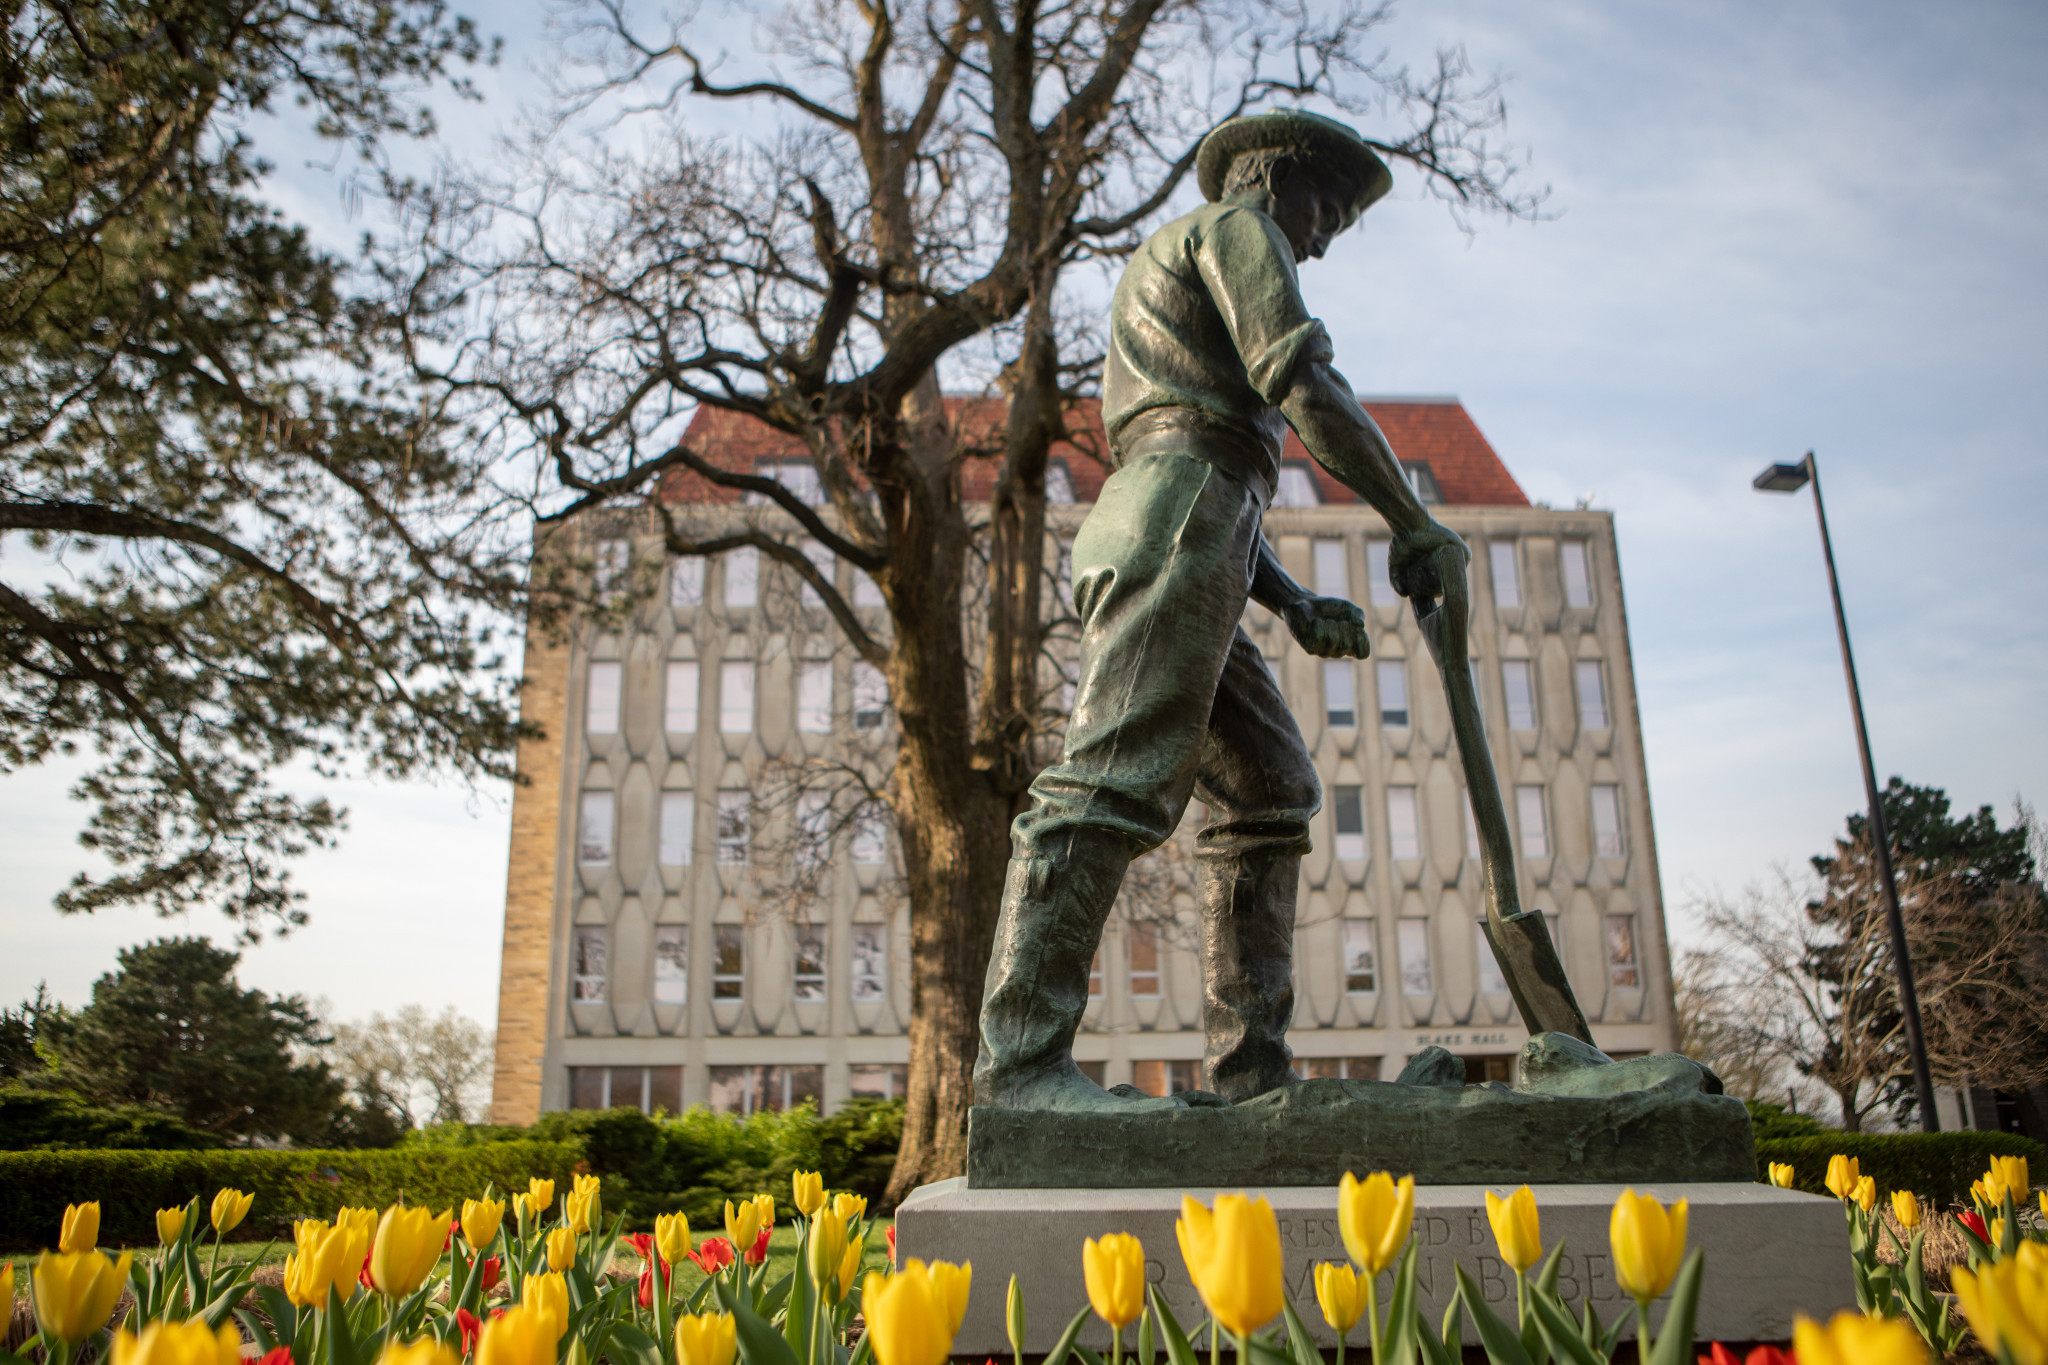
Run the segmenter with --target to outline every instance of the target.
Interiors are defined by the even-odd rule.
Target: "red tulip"
[[[473,1352],[481,1333],[482,1323],[477,1317],[466,1309],[458,1309],[455,1315],[460,1335],[460,1345],[462,1354],[466,1356]]]
[[[896,1241],[896,1230],[893,1224],[885,1228],[885,1233],[889,1258],[892,1265],[896,1263],[897,1258]]]
[[[732,1245],[726,1238],[712,1237],[704,1240],[697,1249],[686,1254],[706,1274],[714,1274],[723,1267],[732,1263],[734,1258]]]
[[[656,1259],[650,1257],[640,1275],[637,1290],[639,1305],[643,1308],[653,1308],[653,1290],[654,1268],[657,1263]],[[661,1279],[664,1290],[668,1287],[670,1276],[670,1268],[665,1264],[661,1264]]]
[[[1989,1231],[1982,1216],[1974,1210],[1966,1210],[1955,1215],[1959,1221],[1984,1244],[1988,1245],[1990,1241]]]
[[[766,1261],[771,1234],[771,1229],[762,1228],[753,1248],[746,1253],[745,1259],[747,1264],[758,1266]]]
[[[628,1234],[621,1239],[642,1258],[648,1260],[654,1259],[654,1240],[651,1234],[645,1233]]]
[[[459,1219],[453,1219],[449,1224],[444,1237],[444,1243],[442,1249],[444,1253],[448,1250],[456,1233],[462,1231],[462,1225]]]
[[[1697,1357],[1698,1365],[1797,1365],[1796,1358],[1792,1352],[1768,1345],[1758,1346],[1740,1360],[1731,1350],[1721,1343],[1712,1343],[1710,1354]]]
[[[485,1259],[482,1265],[481,1278],[481,1293],[488,1294],[502,1279],[502,1258],[493,1256]]]
[[[289,1347],[279,1346],[270,1349],[259,1358],[257,1365],[293,1365],[293,1358]]]

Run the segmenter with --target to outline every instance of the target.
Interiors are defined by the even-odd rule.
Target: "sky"
[[[1615,512],[1663,884],[1674,942],[1696,939],[1693,905],[1820,852],[1864,798],[1810,495],[1757,494],[1749,480],[1767,464],[1818,453],[1878,773],[1942,787],[1967,807],[2048,797],[2048,575],[2038,517],[2048,501],[2048,95],[2036,73],[2048,50],[2048,9],[2020,4],[1833,3],[1409,0],[1385,34],[1389,50],[1424,67],[1437,44],[1462,43],[1476,68],[1506,77],[1510,139],[1529,154],[1528,180],[1550,188],[1546,222],[1479,221],[1468,237],[1410,174],[1303,278],[1334,335],[1339,365],[1363,395],[1457,394],[1533,499]],[[493,1022],[510,813],[506,790],[346,781],[324,787],[354,813],[342,846],[299,865],[311,925],[247,951],[243,983],[323,999],[338,1020],[417,1002]],[[81,1004],[118,949],[166,932],[228,933],[218,918],[161,923],[138,911],[62,919],[49,902],[85,858],[74,839],[86,812],[64,795],[77,770],[54,766],[0,778],[1,1002],[47,984],[57,999]],[[539,8],[506,4],[482,19],[507,42],[484,103],[446,121],[453,151],[479,155],[539,89],[555,52]],[[272,193],[288,212],[342,243],[358,231],[338,174],[282,154]]]

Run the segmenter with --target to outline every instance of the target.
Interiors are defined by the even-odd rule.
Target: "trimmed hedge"
[[[1861,1134],[1830,1132],[1820,1136],[1761,1139],[1757,1142],[1758,1179],[1767,1181],[1769,1163],[1790,1163],[1795,1169],[1796,1188],[1826,1195],[1825,1174],[1830,1158],[1838,1153],[1858,1159],[1861,1174],[1875,1177],[1881,1195],[1905,1188],[1938,1207],[1968,1203],[1970,1185],[1985,1173],[1992,1155],[2026,1157],[2037,1178],[2048,1174],[2048,1147],[2017,1134],[1968,1131],[1951,1133]]]
[[[98,1199],[102,1209],[100,1240],[105,1247],[154,1245],[156,1209],[184,1204],[196,1195],[207,1201],[224,1185],[255,1194],[255,1204],[235,1240],[288,1239],[294,1217],[330,1217],[343,1205],[382,1207],[398,1200],[437,1208],[455,1206],[493,1183],[499,1191],[524,1188],[529,1176],[550,1177],[565,1185],[583,1158],[579,1143],[565,1141],[511,1141],[463,1147],[425,1146],[377,1150],[281,1150],[231,1149],[204,1151],[59,1150],[0,1152],[0,1247],[19,1250],[54,1246],[65,1204]]]

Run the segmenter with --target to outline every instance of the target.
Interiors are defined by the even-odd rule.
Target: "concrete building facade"
[[[526,703],[547,734],[522,746],[513,821],[493,1118],[514,1123],[563,1107],[754,1109],[902,1094],[908,1050],[907,922],[888,824],[853,798],[886,770],[896,733],[883,678],[848,649],[813,593],[757,553],[667,561],[651,513],[587,518],[569,530],[569,550],[622,599],[617,621],[578,623],[560,643],[529,637]],[[1297,1007],[1290,1039],[1302,1074],[1391,1078],[1408,1056],[1433,1043],[1465,1056],[1471,1079],[1507,1079],[1525,1034],[1482,936],[1478,856],[1442,687],[1407,609],[1387,583],[1385,524],[1292,445],[1266,531],[1291,575],[1319,592],[1358,601],[1373,624],[1372,658],[1329,662],[1303,654],[1277,618],[1252,605],[1244,624],[1280,677],[1318,766],[1325,797],[1303,868],[1296,936]],[[1612,514],[1532,506],[1459,404],[1442,399],[1368,401],[1426,501],[1472,548],[1474,670],[1519,851],[1525,903],[1546,913],[1600,1045],[1619,1056],[1671,1047],[1671,976]],[[1199,1085],[1200,993],[1185,863],[1199,805],[1174,843],[1138,864],[1100,952],[1077,1058],[1096,1079],[1163,1093]],[[691,444],[729,467],[773,471],[800,489],[809,471],[798,449],[728,416],[700,414]],[[1081,450],[1063,447],[1049,477],[1049,551],[1069,543],[1107,471]],[[793,519],[688,479],[669,494],[707,522],[743,520],[803,544]],[[887,632],[879,596],[853,569],[804,544],[874,631]]]

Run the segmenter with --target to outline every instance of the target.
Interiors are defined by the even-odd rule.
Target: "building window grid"
[[[1367,552],[1370,601],[1374,605],[1399,605],[1402,599],[1393,587],[1390,577],[1390,542],[1383,539],[1373,539],[1367,541]]]
[[[1329,598],[1349,599],[1350,595],[1346,548],[1343,540],[1320,538],[1313,541],[1312,552],[1313,575],[1317,594]]]
[[[616,1066],[612,1067],[567,1067],[569,1078],[569,1109],[597,1110],[615,1107],[634,1107],[646,1112],[680,1113],[681,1108],[682,1066]]]
[[[1342,921],[1342,945],[1345,992],[1350,995],[1371,995],[1377,993],[1377,960],[1374,917],[1349,917]]]
[[[709,1068],[710,1078],[709,1108],[715,1113],[746,1115],[764,1111],[781,1112],[806,1102],[821,1108],[823,1096],[823,1066],[816,1064],[802,1065],[753,1065],[713,1066]]]
[[[595,546],[593,584],[596,596],[608,603],[615,601],[627,586],[630,566],[630,543],[620,539],[598,541]]]
[[[1603,672],[1600,662],[1593,660],[1582,660],[1576,663],[1575,668],[1581,723],[1584,728],[1597,730],[1609,728],[1609,716],[1605,694]]]
[[[695,660],[671,661],[666,667],[664,706],[664,726],[666,734],[693,735],[697,732],[700,701],[700,666]]]
[[[720,731],[725,734],[748,734],[754,731],[756,671],[753,662],[744,660],[727,660],[720,665]]]
[[[1536,728],[1536,706],[1532,664],[1526,660],[1503,660],[1501,667],[1508,726],[1510,730],[1532,730]]]
[[[889,691],[886,677],[880,670],[864,662],[857,662],[853,665],[851,682],[852,726],[856,731],[874,731],[882,727],[889,701]]]
[[[811,923],[795,925],[793,936],[792,996],[799,1001],[824,1001],[826,994],[827,939],[825,926]]]
[[[1497,608],[1514,608],[1521,606],[1517,545],[1513,540],[1494,540],[1489,543],[1489,558],[1491,567],[1495,604]]]
[[[1590,790],[1590,802],[1596,855],[1603,857],[1618,858],[1625,855],[1625,847],[1622,825],[1619,787],[1613,784],[1594,784]]]
[[[724,579],[724,605],[729,608],[752,608],[758,605],[759,595],[760,561],[758,548],[747,546],[726,553],[723,557]]]
[[[751,796],[746,790],[724,789],[717,793],[717,863],[729,867],[746,863],[750,835],[751,813]]]
[[[888,932],[886,924],[856,924],[851,927],[850,942],[850,994],[855,1003],[879,1002],[886,998],[888,983]]]
[[[1199,1089],[1201,1085],[1201,1064],[1200,1060],[1160,1059],[1138,1059],[1132,1063],[1133,1085],[1153,1097],[1164,1097],[1175,1093]]]
[[[1397,923],[1397,945],[1403,994],[1412,997],[1427,997],[1434,994],[1428,920],[1420,917],[1403,917]]]
[[[669,601],[673,608],[694,608],[702,605],[705,581],[705,560],[700,557],[680,557],[673,561],[671,567]]]
[[[601,661],[589,664],[586,685],[585,727],[589,735],[615,735],[620,729],[623,671],[621,662]]]
[[[1606,947],[1610,986],[1617,989],[1640,989],[1634,914],[1610,914],[1605,917]]]
[[[721,924],[714,926],[714,953],[712,965],[712,999],[743,999],[745,982],[745,930],[743,925]]]
[[[797,729],[803,733],[825,734],[830,732],[832,724],[832,663],[828,660],[809,660],[800,664],[797,694]]]
[[[1332,814],[1335,837],[1334,852],[1339,860],[1366,862],[1369,855],[1363,819],[1363,790],[1359,785],[1344,784],[1333,787]]]
[[[1406,661],[1397,659],[1382,659],[1377,662],[1376,669],[1379,697],[1380,719],[1383,728],[1396,729],[1409,727],[1410,719]]]
[[[1509,994],[1505,975],[1494,953],[1486,931],[1486,923],[1484,919],[1475,920],[1474,935],[1478,986],[1482,994],[1498,996]]]
[[[1135,998],[1157,998],[1160,993],[1160,971],[1157,926],[1148,920],[1130,924],[1127,939],[1127,977],[1129,994]]]
[[[1560,542],[1560,563],[1566,607],[1587,608],[1593,606],[1589,548],[1586,540],[1568,539]]]
[[[826,547],[814,540],[805,539],[800,546],[801,553],[824,582],[836,587],[835,576],[837,557]],[[808,581],[799,575],[799,601],[804,608],[814,610],[822,609],[824,605],[823,597]]]
[[[580,828],[578,843],[578,862],[586,866],[604,866],[612,862],[615,804],[614,793],[609,790],[587,790],[581,795]]]
[[[652,993],[654,1003],[658,1005],[685,1005],[688,1000],[688,925],[660,925],[655,930]]]
[[[1386,792],[1390,855],[1396,859],[1416,859],[1421,857],[1422,852],[1416,787],[1401,785],[1388,787]]]
[[[694,793],[684,790],[666,790],[661,793],[657,847],[659,865],[670,867],[689,867],[692,862],[694,838]]]
[[[573,1000],[579,1002],[600,1002],[606,998],[609,948],[609,932],[603,927],[579,927],[574,932],[571,988]]]
[[[1519,785],[1515,788],[1516,804],[1522,856],[1531,859],[1546,858],[1550,856],[1543,788],[1539,785]]]
[[[1335,1058],[1330,1057],[1296,1058],[1296,1068],[1303,1079],[1378,1080],[1381,1074],[1381,1057],[1363,1057]]]
[[[1347,660],[1325,660],[1322,665],[1326,716],[1326,724],[1331,727],[1351,727],[1356,725],[1356,678],[1353,664]]]

